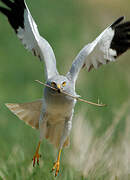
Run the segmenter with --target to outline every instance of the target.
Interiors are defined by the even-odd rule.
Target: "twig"
[[[67,93],[63,91],[60,92],[71,97],[74,99],[78,100],[82,102],[84,102],[95,106],[102,107],[107,105],[105,104],[101,104],[97,103],[99,104],[89,101],[85,100],[75,96],[71,96],[73,95]],[[34,80],[37,82],[52,89],[56,91],[57,91],[57,89],[42,82],[38,80]]]

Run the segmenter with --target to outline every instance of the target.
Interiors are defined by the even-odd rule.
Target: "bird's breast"
[[[46,99],[46,109],[48,116],[48,121],[52,123],[56,123],[60,121],[63,121],[67,118],[65,117],[70,117],[72,115],[73,111],[76,101],[77,100],[71,99],[73,98],[68,98],[64,96],[58,97],[59,96],[55,96],[47,98]]]

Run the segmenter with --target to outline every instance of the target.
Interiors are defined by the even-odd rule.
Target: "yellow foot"
[[[33,158],[33,168],[35,165],[37,159],[37,165],[39,165],[39,158],[42,156],[38,153],[36,153]]]
[[[54,164],[54,165],[51,171],[52,173],[55,169],[55,177],[58,175],[59,171],[60,164],[59,161],[56,161]]]
[[[35,165],[37,159],[37,165],[39,165],[39,158],[42,156],[37,152],[39,152],[39,148],[40,148],[41,141],[39,141],[35,154],[32,160],[33,160],[33,168]]]

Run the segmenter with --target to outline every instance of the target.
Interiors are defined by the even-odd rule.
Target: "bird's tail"
[[[61,139],[64,128],[64,122],[58,122],[55,124],[49,124],[47,127],[46,131],[45,138],[49,140],[49,142],[55,146],[57,148],[58,148],[60,143],[60,139]],[[65,147],[69,146],[70,142],[69,141],[69,137],[67,137],[66,141],[64,143],[63,147]]]
[[[42,99],[32,102],[26,103],[17,104],[9,103],[5,104],[9,109],[12,112],[21,120],[22,120],[27,124],[31,126],[33,128],[38,129],[39,127],[39,122],[40,114],[42,106]]]

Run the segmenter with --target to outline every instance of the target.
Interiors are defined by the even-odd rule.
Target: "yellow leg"
[[[41,146],[41,141],[39,141],[35,154],[33,158],[33,168],[35,165],[36,160],[37,158],[37,163],[39,166],[39,158],[42,156],[39,154],[40,144]]]
[[[58,153],[58,157],[56,162],[55,162],[51,172],[54,172],[52,171],[56,170],[55,173],[55,178],[57,176],[59,172],[60,162],[60,158],[62,149],[60,149]]]

